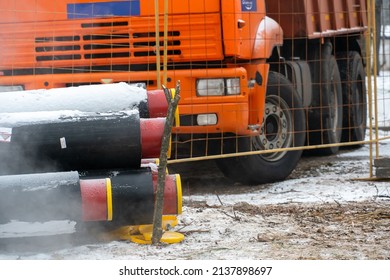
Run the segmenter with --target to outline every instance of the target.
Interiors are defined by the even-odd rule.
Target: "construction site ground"
[[[219,171],[213,161],[197,162],[170,166],[170,172],[180,173],[183,181],[183,213],[178,218],[179,224],[173,229],[184,234],[186,238],[180,244],[154,246],[134,244],[128,241],[103,241],[93,236],[83,236],[75,232],[76,225],[70,221],[54,221],[43,224],[15,222],[0,226],[0,259],[191,259],[271,259],[280,260],[303,259],[372,259],[377,260],[390,259],[390,182],[385,180],[366,180],[369,174],[369,145],[355,150],[342,150],[338,155],[327,157],[316,157],[304,156],[296,169],[287,180],[278,183],[256,186],[243,186],[227,180]],[[390,151],[390,141],[385,141],[380,144],[381,150]]]
[[[185,238],[181,243],[155,246],[134,244],[129,241],[103,240],[92,234],[86,235],[77,231],[78,225],[72,221],[52,221],[44,223],[30,223],[15,221],[0,225],[0,259],[45,259],[130,260],[176,259],[193,260],[220,259],[224,260],[249,259],[294,260],[304,259],[329,260],[347,259],[354,260],[390,260],[390,180],[375,180],[375,169],[373,169],[373,178],[370,178],[370,144],[356,149],[343,148],[337,155],[320,157],[304,155],[293,173],[284,181],[270,184],[254,186],[246,186],[234,183],[226,179],[218,169],[213,161],[194,162],[170,165],[169,170],[171,174],[180,173],[183,183],[183,213],[178,216],[178,224],[173,230],[184,234]],[[390,105],[390,72],[385,72],[378,78],[379,120],[378,137],[387,137],[389,133],[389,114],[386,110]],[[378,149],[380,157],[390,157],[390,138],[379,142]],[[375,144],[371,154],[376,157]],[[371,133],[367,130],[367,141]]]

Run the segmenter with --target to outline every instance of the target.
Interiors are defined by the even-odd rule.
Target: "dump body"
[[[293,0],[289,1],[281,0],[266,0],[267,6],[267,15],[276,20],[282,27],[285,39],[300,38],[307,38],[311,39],[315,38],[335,36],[340,36],[344,34],[356,33],[364,31],[367,27],[366,0]]]

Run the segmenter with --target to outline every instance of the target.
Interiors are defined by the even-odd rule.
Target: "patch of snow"
[[[145,89],[127,84],[123,83],[92,85],[75,87],[34,90],[28,91],[6,92],[1,93],[0,113],[35,112],[69,110],[75,110],[85,112],[98,112],[121,111],[129,110],[134,108],[147,99],[147,93]]]

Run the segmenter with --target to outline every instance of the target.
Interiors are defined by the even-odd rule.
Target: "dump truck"
[[[365,136],[367,96],[365,86],[364,35],[367,28],[367,2],[362,0],[170,0],[147,1],[143,0],[10,0],[0,2],[0,40],[2,48],[0,55],[0,91],[43,89],[120,82],[143,85],[149,90],[157,89],[162,82],[167,88],[173,88],[179,80],[181,99],[179,104],[180,124],[173,128],[174,158],[213,156],[221,170],[227,177],[244,184],[261,184],[285,179],[296,166],[302,154],[302,146],[312,146],[320,154],[335,154],[338,150],[338,144],[343,141],[359,143]]]

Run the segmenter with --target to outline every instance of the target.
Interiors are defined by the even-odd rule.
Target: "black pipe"
[[[153,222],[154,204],[154,191],[152,173],[148,167],[148,173],[140,169],[118,175],[111,178],[112,190],[112,195],[113,217],[112,222],[118,225],[128,224],[132,225],[149,224]]]
[[[86,116],[70,116],[28,123],[24,122],[8,124],[0,122],[0,127],[9,126],[10,137],[0,142],[0,175],[5,175],[41,172],[50,172],[80,170],[128,168],[139,167],[142,155],[140,119],[136,110],[129,114],[113,114]]]
[[[109,178],[102,178],[104,183],[100,184],[101,180],[94,178],[86,178],[80,179],[78,172],[68,172],[4,176],[0,176],[0,223],[6,223],[12,220],[16,220],[28,222],[41,222],[55,220],[69,220],[79,222],[103,222],[117,226],[130,225],[149,224],[153,222],[154,202],[154,193],[152,173],[149,167],[137,170],[131,171]],[[101,212],[96,215],[93,211],[100,211]]]
[[[41,222],[53,220],[78,220],[81,212],[81,198],[79,176],[78,172],[64,172],[62,173],[55,173],[35,174],[8,176],[0,176],[0,222],[4,223],[10,220],[17,220],[29,222]]]

